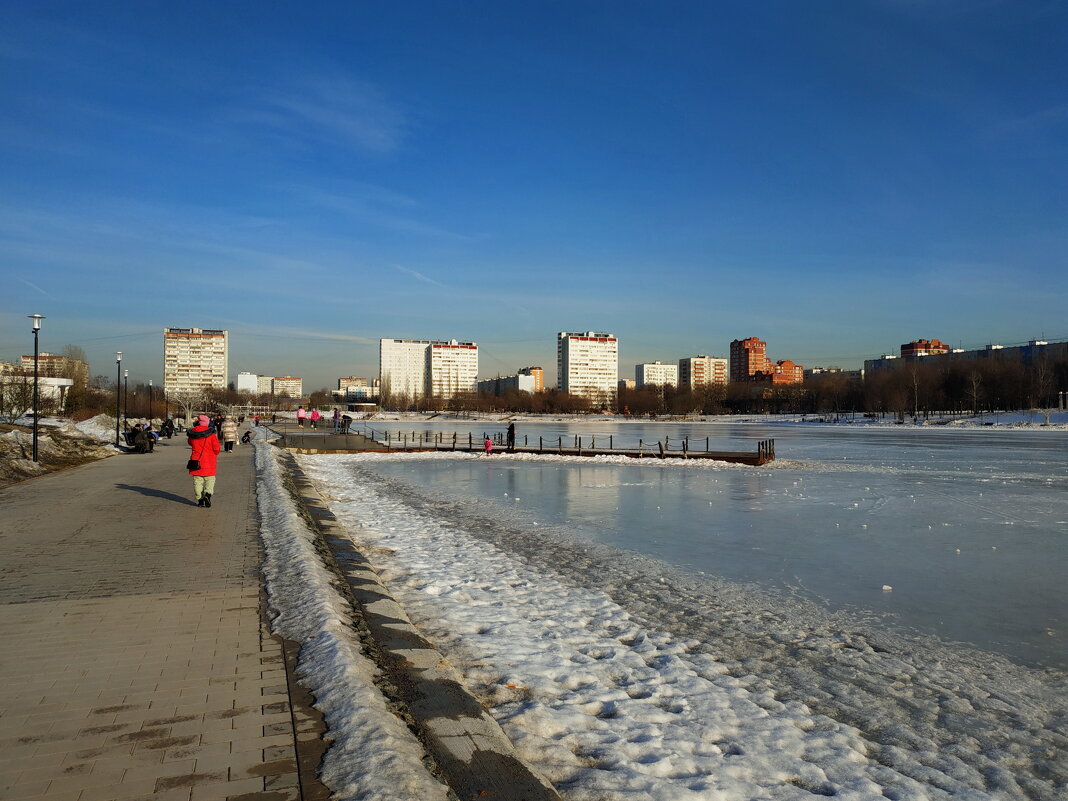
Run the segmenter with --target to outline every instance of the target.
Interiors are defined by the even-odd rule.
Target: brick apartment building
[[[735,382],[765,382],[775,384],[802,384],[804,379],[804,367],[789,360],[780,360],[773,363],[768,359],[766,342],[754,336],[743,340],[733,340],[730,345],[730,381]]]
[[[919,339],[901,345],[900,350],[900,354],[902,358],[921,356],[946,354],[950,352],[950,347],[937,339],[929,340]]]

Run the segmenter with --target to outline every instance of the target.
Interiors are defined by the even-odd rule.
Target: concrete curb
[[[446,782],[462,801],[561,801],[554,789],[520,760],[503,730],[465,686],[462,677],[421,634],[383,584],[368,560],[358,550],[316,489],[289,453],[281,458],[292,477],[301,502],[336,561],[354,599],[360,605],[364,620],[382,655],[380,667],[386,671],[416,725],[418,735],[443,772]]]

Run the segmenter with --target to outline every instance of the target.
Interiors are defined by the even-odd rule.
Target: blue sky
[[[224,327],[231,331],[231,371],[302,375],[307,389],[330,385],[338,375],[376,375],[379,337],[455,338],[477,340],[485,377],[539,363],[555,374],[555,331],[595,329],[621,337],[620,375],[632,378],[634,362],[726,354],[731,339],[760,335],[773,358],[854,367],[911,339],[938,337],[956,346],[1068,338],[1068,7],[1059,2],[923,0],[736,2],[237,2],[37,2],[0,4],[0,360],[31,350],[30,313],[45,314],[41,349],[82,345],[95,373],[111,374],[118,349],[135,378],[161,380],[162,327]]]

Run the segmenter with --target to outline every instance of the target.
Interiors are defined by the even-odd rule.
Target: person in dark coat
[[[215,487],[217,456],[222,449],[215,429],[207,415],[199,415],[194,426],[187,434],[188,442],[191,448],[190,460],[196,460],[199,464],[198,468],[187,471],[193,477],[194,487],[194,495],[200,507],[211,507]]]
[[[507,447],[509,451],[514,451],[515,447],[515,443],[516,431],[514,422],[510,422],[507,431]]]
[[[141,424],[135,424],[134,429],[133,441],[136,452],[142,454],[150,452],[149,434],[145,427]]]

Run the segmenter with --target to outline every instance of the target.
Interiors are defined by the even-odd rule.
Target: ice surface
[[[808,536],[809,519],[827,505],[841,518],[846,500],[869,519],[868,549],[897,534],[876,527],[917,489],[900,476],[929,462],[914,454],[868,464],[863,477],[850,469],[823,469],[812,459],[770,470],[689,465],[676,469],[554,461],[558,475],[537,470],[538,460],[404,456],[302,457],[302,463],[324,489],[341,521],[360,533],[361,543],[409,612],[485,699],[524,755],[571,798],[807,798],[815,793],[850,798],[1063,798],[1068,776],[1064,675],[1015,665],[994,654],[888,629],[879,605],[828,603],[821,595],[853,577],[848,563],[806,585],[767,586],[765,567],[745,578],[702,575],[692,562],[673,567],[663,554],[680,550],[669,525],[648,532],[644,544],[663,539],[662,553],[639,553],[604,534],[636,519],[645,527],[704,483],[708,492],[674,518],[674,530],[707,525],[696,513],[712,508],[725,530],[750,516],[779,515],[775,526],[754,525],[751,537],[788,525],[781,548]],[[1020,466],[969,466],[976,477],[998,474],[1017,489],[1043,473],[1041,459],[1020,457]],[[1065,520],[1064,511],[1037,518],[1008,511],[998,524],[1030,530],[1028,546],[1040,539],[1046,520]],[[881,603],[907,596],[908,577],[874,577],[869,592]],[[713,549],[744,565],[746,538]],[[810,485],[816,476],[849,482],[848,491]],[[934,508],[950,523],[945,511],[971,507],[948,501]],[[896,549],[877,546],[873,552],[885,561]],[[996,513],[1004,506],[998,497],[986,501]],[[917,569],[930,551],[911,555]],[[561,498],[577,488],[580,503]],[[644,470],[673,474],[653,479]],[[496,476],[487,483],[472,470]]]
[[[757,470],[707,462],[667,463],[624,459],[570,460],[506,456],[490,471],[483,463],[458,460],[383,463],[378,472],[482,503],[490,515],[515,519],[515,525],[566,526],[570,536],[643,553],[689,570],[779,589],[838,610],[856,608],[944,638],[972,643],[1032,665],[1068,667],[1068,582],[1062,580],[1068,556],[1068,455],[1063,432],[879,428],[847,429],[780,426],[775,434],[781,459]],[[739,449],[769,434],[766,427],[631,424],[629,437],[705,440],[700,431],[719,430],[721,447]],[[500,508],[507,492],[512,509]]]

